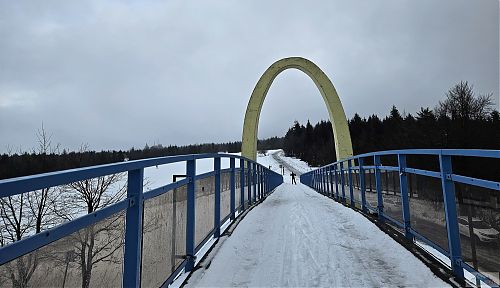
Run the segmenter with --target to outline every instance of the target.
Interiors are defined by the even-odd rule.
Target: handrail
[[[372,152],[357,155],[329,164],[323,166],[318,168],[323,168],[333,164],[341,162],[345,162],[351,160],[376,156],[392,156],[400,154],[409,155],[432,155],[455,156],[473,157],[494,158],[500,158],[500,150],[476,149],[407,149],[405,150],[392,150]]]
[[[448,240],[448,252],[444,255],[450,258],[452,273],[460,279],[465,279],[464,271],[474,271],[477,281],[482,281],[491,286],[498,287],[498,283],[496,283],[483,273],[474,269],[462,259],[457,207],[455,195],[455,184],[459,183],[493,190],[497,192],[500,191],[500,182],[453,174],[451,162],[452,157],[474,157],[500,159],[500,150],[456,149],[410,149],[403,150],[380,151],[362,154],[347,158],[318,168],[301,175],[300,179],[302,183],[325,195],[356,209],[356,203],[364,213],[375,212],[381,222],[387,221],[402,228],[406,238],[412,242],[416,239],[424,242],[439,251],[445,251],[440,246],[429,239],[412,227],[410,219],[409,190],[408,175],[419,175],[439,179],[441,183],[442,196],[445,208],[443,212],[446,218],[446,228]],[[399,183],[399,192],[401,199],[401,207],[395,207],[401,210],[400,215],[402,222],[385,212],[383,199],[388,196],[383,193],[382,181],[383,175],[391,172],[396,172]],[[439,157],[440,171],[433,171],[408,167],[405,158],[410,155],[427,155]],[[375,183],[375,188],[377,195],[377,199],[371,199],[377,202],[377,207],[373,207],[366,201],[366,176],[364,172],[368,170],[373,171]],[[385,166],[380,163],[381,156],[396,156],[398,160],[398,166]],[[358,179],[356,184],[360,194],[361,201],[353,199],[353,182],[351,172],[357,172]],[[363,165],[365,159],[373,159],[373,165]],[[496,272],[500,272],[500,264],[497,262]],[[348,186],[351,193],[345,193],[345,186]],[[356,167],[350,163],[355,161],[359,162]],[[347,173],[349,177],[341,176]],[[348,197],[351,201],[346,201]]]
[[[179,272],[181,267],[188,272],[194,268],[196,249],[194,241],[195,221],[195,192],[196,180],[200,180],[213,177],[215,185],[213,193],[215,198],[214,215],[214,226],[210,233],[205,235],[205,239],[220,237],[219,232],[222,224],[220,212],[221,208],[221,174],[229,173],[230,179],[230,212],[224,219],[230,217],[232,222],[237,216],[236,210],[239,206],[242,212],[252,205],[256,205],[283,182],[283,177],[279,174],[256,162],[238,155],[219,153],[209,153],[161,157],[129,161],[46,173],[0,180],[0,197],[12,196],[83,180],[119,173],[128,173],[128,185],[126,198],[116,203],[39,233],[9,244],[0,248],[0,266],[28,253],[35,251],[53,242],[105,219],[121,211],[125,211],[125,228],[123,266],[123,286],[139,286],[141,282],[142,227],[143,203],[148,200],[170,192],[182,186],[187,186],[186,223],[186,252],[185,259],[175,271],[165,279],[164,285],[168,285],[175,277],[175,273]],[[177,182],[161,186],[149,191],[144,191],[143,186],[144,168],[179,162],[186,162],[187,177]],[[214,159],[214,170],[206,173],[196,174],[196,161],[202,159]],[[245,184],[237,189],[244,198],[247,192],[250,199],[240,198],[241,203],[248,204],[242,206],[236,202],[236,187],[240,184]],[[230,160],[230,168],[221,169],[220,161],[223,157]],[[241,183],[236,183],[235,179],[236,173],[240,176]],[[238,159],[241,167],[236,168],[234,163]]]
[[[206,159],[217,157],[226,158],[243,159],[254,162],[239,155],[216,153],[209,153],[207,154],[194,154],[175,156],[169,156],[143,159],[114,163],[64,170],[33,175],[12,178],[0,180],[0,197],[6,197],[22,193],[65,184],[92,178],[114,174],[161,165],[191,160]]]

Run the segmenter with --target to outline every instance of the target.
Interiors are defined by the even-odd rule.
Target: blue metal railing
[[[163,286],[169,285],[177,274],[184,269],[187,273],[194,268],[196,254],[207,239],[220,237],[222,221],[221,220],[221,173],[229,173],[230,205],[230,213],[227,219],[234,220],[237,216],[237,209],[242,212],[249,207],[265,197],[284,181],[282,176],[253,161],[243,157],[229,154],[197,154],[168,157],[163,157],[117,163],[41,174],[37,175],[0,180],[0,198],[17,195],[45,188],[68,184],[78,181],[125,172],[127,173],[127,195],[125,199],[116,203],[94,212],[10,244],[0,248],[0,267],[24,255],[48,246],[52,243],[80,230],[91,226],[119,212],[125,213],[124,230],[123,276],[122,281],[123,287],[139,287],[141,283],[141,258],[143,250],[143,226],[144,204],[146,200],[170,193],[181,187],[186,187],[186,210],[185,229],[185,255],[171,255],[177,257],[181,256],[184,260],[163,282]],[[212,176],[215,182],[213,219],[214,226],[201,243],[195,243],[196,207],[196,181]],[[186,178],[182,180],[145,192],[143,191],[144,169],[150,167],[178,162],[186,162]],[[196,174],[196,162],[200,159],[214,159],[214,171],[199,175]],[[221,169],[221,158],[228,158],[230,162],[230,169]],[[239,184],[240,203],[236,203],[236,188]],[[236,168],[235,159],[239,159],[240,167]],[[246,202],[245,198],[245,192],[249,194]],[[236,184],[237,175],[241,182]]]
[[[458,222],[466,220],[483,223],[481,219],[476,218],[482,210],[487,210],[500,225],[500,182],[454,174],[452,168],[452,157],[500,159],[500,150],[416,149],[418,150],[399,150],[376,152],[359,155],[327,165],[301,175],[300,181],[319,192],[353,208],[357,206],[364,212],[376,213],[380,221],[395,225],[411,241],[419,240],[449,258],[453,274],[461,279],[465,279],[464,270],[473,275],[477,282],[481,281],[493,287],[498,287],[498,273],[500,273],[500,241],[497,230],[496,239],[487,239],[477,227],[470,223],[468,235],[463,223]],[[410,204],[421,205],[428,203],[440,204],[444,202],[444,208],[434,209],[438,212],[444,214],[446,227],[439,226],[423,218],[422,214],[430,212],[412,208]],[[407,157],[439,157],[439,172],[407,167]],[[474,198],[480,197],[479,193],[472,193],[461,203],[457,203],[456,186],[465,184],[467,192],[473,189],[485,189],[492,195],[485,195],[492,199],[489,204],[482,204]],[[409,183],[409,180],[423,180],[416,177],[440,180],[441,185],[432,189],[430,183],[422,183],[421,197],[412,195],[409,190],[415,187],[415,183]],[[438,235],[430,241],[429,236],[435,236],[431,230],[440,230],[435,227],[442,227],[446,232],[447,243],[437,244]],[[398,166],[383,166],[380,160],[384,158],[397,157]],[[425,201],[424,193],[434,193],[441,194],[438,198],[443,200]],[[391,173],[397,173],[397,181],[392,182],[395,197],[386,192],[390,190],[390,177]],[[462,251],[470,252],[467,245],[469,241],[473,255],[472,261],[465,261]],[[487,262],[488,268],[478,269],[477,263],[480,256],[482,262]],[[468,207],[469,218],[459,217],[460,212]],[[371,192],[374,180],[376,197],[366,188],[369,179]],[[412,221],[423,223],[428,226],[412,227]],[[477,167],[477,169],[498,169],[498,164],[493,167]],[[480,238],[497,243],[483,244]],[[490,226],[489,235],[495,235],[495,230]],[[390,206],[391,211],[385,211],[386,206]],[[368,195],[372,198],[370,204],[367,199]],[[384,204],[384,200],[395,204]],[[353,182],[353,172],[357,177]],[[368,161],[374,165],[365,165]],[[358,192],[354,196],[354,188]]]

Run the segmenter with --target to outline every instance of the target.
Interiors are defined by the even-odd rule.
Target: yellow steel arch
[[[242,140],[242,155],[252,160],[256,160],[257,145],[258,125],[263,102],[272,83],[278,74],[287,69],[294,68],[300,70],[306,74],[313,80],[320,92],[324,100],[327,107],[334,134],[336,155],[338,160],[344,159],[353,155],[351,139],[347,121],[343,107],[336,91],[331,81],[321,69],[312,62],[304,58],[298,57],[292,57],[279,60],[274,63],[266,70],[257,83],[250,98],[247,108],[244,121]]]

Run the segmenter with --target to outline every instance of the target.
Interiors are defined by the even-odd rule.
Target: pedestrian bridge
[[[269,67],[258,81],[247,106],[242,137],[242,156],[229,154],[203,154],[153,158],[49,173],[0,181],[1,217],[0,286],[27,287],[165,287],[170,285],[217,286],[432,286],[455,285],[498,286],[500,266],[500,185],[498,174],[492,179],[484,179],[482,172],[498,168],[499,150],[402,150],[377,152],[354,156],[346,117],[337,92],[325,73],[308,59],[293,57],[280,60]],[[257,138],[260,113],[267,91],[278,74],[289,68],[299,69],[311,78],[325,101],[332,125],[338,162],[315,169],[293,166],[290,159],[276,154],[257,158]],[[277,168],[281,165],[288,172],[300,174],[300,185],[287,184]],[[411,158],[428,159],[426,167],[413,166]],[[453,170],[452,161],[462,168]],[[474,175],[465,175],[462,171],[472,171]],[[65,202],[59,202],[62,194]]]
[[[499,212],[498,200],[499,182],[455,174],[451,164],[456,158],[499,160],[500,152],[488,150],[397,150],[360,155],[307,172],[279,153],[258,158],[258,162],[237,155],[225,154],[207,154],[154,158],[49,173],[0,181],[0,197],[6,198],[37,193],[47,187],[66,187],[70,184],[120,173],[126,173],[126,194],[121,200],[94,212],[88,213],[0,248],[1,286],[30,287],[101,287],[158,287],[186,283],[193,286],[433,286],[473,284],[498,286],[499,257],[498,234],[494,235],[495,227],[491,221]],[[182,180],[148,190],[144,188],[144,170],[176,163],[186,168]],[[418,169],[407,164],[407,157],[431,157],[440,164],[438,171]],[[279,164],[285,166],[287,175],[292,171],[302,173],[299,185],[284,183],[283,176],[277,172]],[[462,222],[471,218],[477,220],[482,217],[483,225],[490,225],[489,230],[472,226],[472,238]],[[196,164],[209,161],[212,168],[210,172],[199,173]],[[392,158],[397,158],[396,166],[385,165]],[[470,193],[457,198],[458,191]],[[442,195],[431,199],[428,195]]]

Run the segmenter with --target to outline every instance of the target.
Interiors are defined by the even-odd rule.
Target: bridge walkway
[[[229,237],[223,237],[197,271],[192,274],[186,285],[193,287],[264,286],[329,286],[372,287],[389,286],[444,287],[449,286],[436,276],[419,260],[403,247],[358,213],[319,194],[305,185],[284,183],[260,205],[254,208],[241,222]]]

